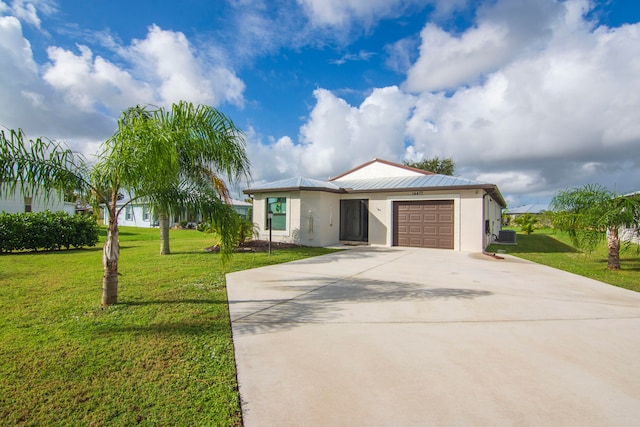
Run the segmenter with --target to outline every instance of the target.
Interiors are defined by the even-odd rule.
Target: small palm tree
[[[22,131],[9,130],[0,134],[0,191],[15,189],[18,183],[25,183],[46,196],[52,189],[62,194],[66,191],[73,191],[81,195],[90,195],[99,203],[104,205],[108,213],[107,236],[103,251],[102,305],[117,303],[119,248],[118,235],[118,216],[129,202],[144,200],[153,203],[161,217],[173,211],[182,209],[198,212],[220,226],[222,234],[222,254],[230,254],[236,241],[233,212],[225,199],[228,193],[218,172],[230,179],[247,176],[249,167],[242,133],[221,113],[211,107],[181,102],[173,105],[171,110],[136,107],[126,110],[119,119],[117,131],[104,143],[95,163],[91,168],[82,156],[71,151],[66,145],[41,138],[27,142]],[[123,192],[135,195],[125,205],[117,205]],[[161,226],[161,237],[166,238],[166,253],[168,253],[168,220],[165,229]]]
[[[598,185],[587,185],[581,188],[570,189],[558,192],[553,199],[551,205],[554,210],[553,221],[555,227],[568,233],[576,247],[590,251],[594,250],[596,245],[606,238],[608,246],[608,270],[620,270],[620,244],[619,229],[624,224],[632,224],[637,228],[640,221],[640,199],[637,195],[627,196],[619,196]]]

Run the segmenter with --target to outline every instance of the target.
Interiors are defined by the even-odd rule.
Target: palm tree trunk
[[[158,213],[158,217],[160,234],[160,254],[165,255],[170,254],[169,233],[169,217],[168,212],[163,210]]]
[[[619,256],[620,247],[619,232],[618,227],[609,227],[607,234],[608,252],[608,269],[613,270],[620,270],[620,254]]]
[[[103,250],[103,268],[104,272],[102,286],[102,305],[105,306],[117,303],[118,291],[118,271],[119,251],[118,228],[117,219],[115,215],[115,205],[113,215],[110,215],[106,240]]]

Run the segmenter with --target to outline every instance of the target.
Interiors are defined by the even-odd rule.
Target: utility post
[[[273,214],[270,209],[267,214],[269,233],[269,239],[268,252],[270,256],[271,254],[272,234],[272,224]]]

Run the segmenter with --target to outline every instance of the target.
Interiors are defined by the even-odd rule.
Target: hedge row
[[[27,250],[35,251],[40,250],[57,250],[64,248],[90,246],[95,246],[98,241],[98,226],[94,218],[89,215],[70,215],[62,211],[58,212],[45,211],[36,213],[18,213],[14,214],[0,213],[0,252],[7,252]]]

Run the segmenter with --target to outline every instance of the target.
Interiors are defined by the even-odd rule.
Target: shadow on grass
[[[640,271],[640,257],[633,258],[622,256],[621,252],[620,265],[621,267],[619,271]],[[601,265],[604,270],[608,269],[608,258],[598,258],[593,260]],[[615,270],[609,270],[612,271],[617,271]]]
[[[129,306],[138,306],[161,305],[186,304],[227,304],[227,300],[200,299],[178,299],[174,300],[159,300],[137,301],[119,301],[116,305]]]
[[[38,255],[36,256],[47,255],[53,256],[58,255],[65,255],[71,253],[80,253],[102,251],[103,249],[101,245],[94,247],[90,247],[72,248],[68,249],[64,248],[55,250],[27,250],[16,252],[0,252],[0,256],[31,256]]]
[[[160,323],[145,325],[111,325],[100,328],[97,333],[103,335],[125,334],[142,335],[191,335],[195,336],[206,335],[221,335],[230,333],[229,324],[227,320],[219,319],[213,319],[211,320],[199,320],[191,321],[187,320],[175,322]]]
[[[505,245],[493,244],[489,246],[488,251],[493,252],[500,250],[504,250],[508,253],[514,254],[521,253],[577,253],[581,251],[548,235],[542,234],[532,234],[528,235],[524,234],[517,234],[517,245]]]

